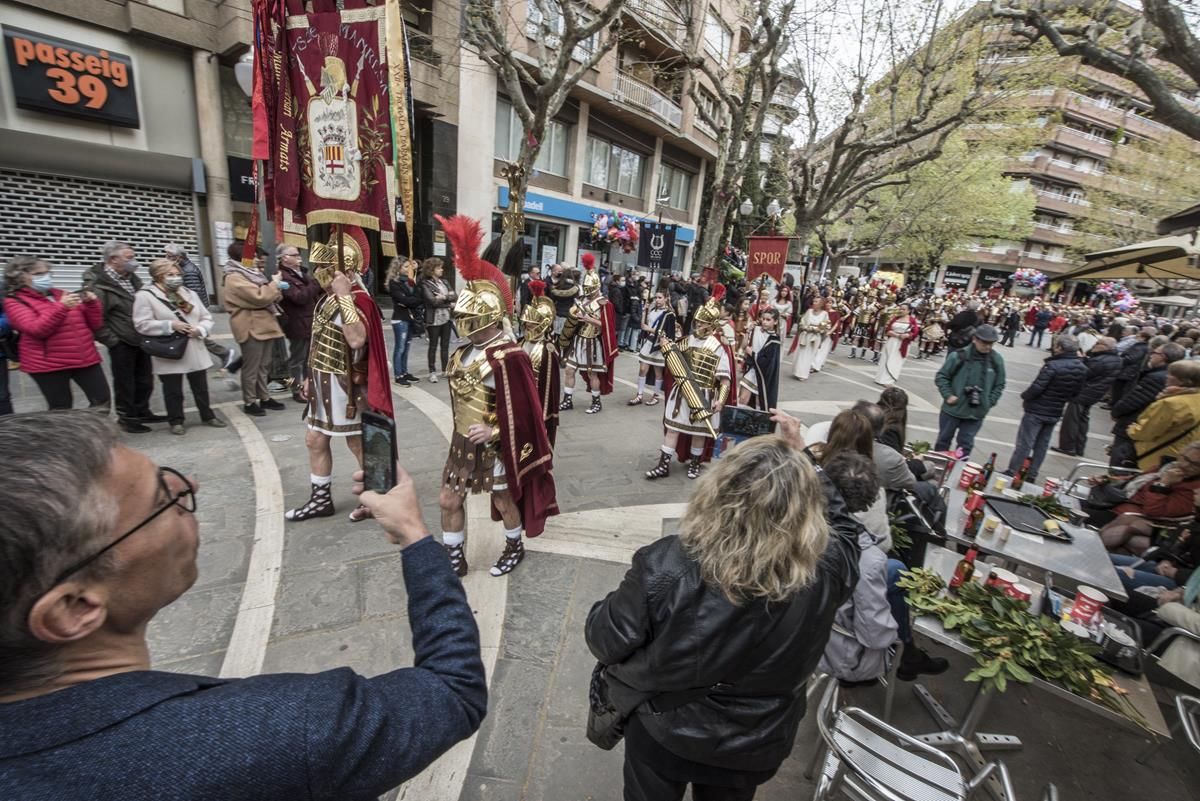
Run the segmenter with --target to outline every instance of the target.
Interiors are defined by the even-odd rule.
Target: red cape
[[[721,343],[728,357],[730,369],[730,382],[726,405],[737,406],[738,394],[737,363],[735,359],[732,347],[726,343]],[[676,448],[676,454],[679,461],[684,464],[691,459],[691,435],[680,433]],[[664,403],[669,396],[674,382],[673,375],[669,369],[663,369],[664,376],[663,383]],[[706,436],[704,449],[699,458],[702,463],[711,461],[714,442],[712,438]],[[713,420],[714,429],[719,422],[719,417]]]
[[[831,350],[837,347],[842,335],[842,314],[837,311],[829,311],[828,314],[831,327],[830,333],[831,343]]]
[[[920,327],[918,322],[915,317],[909,315],[908,320],[910,327],[908,335],[902,341],[900,351],[902,358],[907,358],[908,347],[910,343],[918,337],[920,332]],[[899,314],[889,319],[882,330],[882,336],[886,337],[887,333],[894,322],[899,318]]]
[[[612,393],[614,384],[614,365],[618,354],[615,315],[612,303],[607,303],[602,306],[601,313],[602,324],[600,338],[603,358],[608,370],[600,378],[600,385],[601,395],[607,395]]]
[[[546,355],[537,371],[536,380],[548,440],[552,450],[556,442],[556,434],[559,421],[558,405],[561,394],[561,361],[556,346],[550,341],[546,342]]]
[[[390,418],[394,418],[393,398],[391,390],[388,355],[385,343],[382,315],[373,298],[363,289],[355,287],[351,294],[367,331],[368,366],[367,375],[367,403],[373,410]]]
[[[543,533],[547,517],[558,514],[555,486],[552,474],[552,453],[543,418],[543,410],[529,357],[516,342],[504,342],[487,348],[486,356],[493,371],[496,385],[496,412],[500,435],[499,456],[503,461],[508,489],[519,509],[526,536],[535,537]],[[492,518],[498,522],[501,518],[493,502]]]

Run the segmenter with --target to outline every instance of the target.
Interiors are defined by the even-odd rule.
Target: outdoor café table
[[[917,737],[928,744],[957,754],[977,768],[982,768],[987,762],[982,751],[1020,749],[1022,744],[1018,736],[978,732],[991,702],[997,695],[1005,695],[994,690],[984,691],[982,683],[977,687],[961,720],[956,720],[923,684],[914,683],[914,693],[943,730]],[[1146,722],[1153,733],[1162,737],[1170,737],[1169,728],[1161,712],[1149,683],[1144,676],[1136,678],[1114,671],[1115,684],[1127,693],[1125,697]],[[1089,711],[1137,731],[1142,730],[1134,721],[1089,699],[1075,694],[1061,686],[1035,675],[1032,684]],[[973,655],[975,650],[954,631],[947,631],[935,616],[913,616],[912,625],[913,630],[941,645],[967,655]],[[960,555],[932,545],[928,550],[925,566],[945,578],[951,575]],[[1043,588],[1028,581],[1036,599]],[[999,783],[993,782],[988,784],[994,795],[999,792]]]
[[[1099,589],[1111,598],[1127,600],[1128,596],[1098,534],[1092,529],[1067,523],[1061,523],[1062,529],[1072,536],[1072,543],[1014,530],[1005,542],[982,532],[973,540],[964,536],[966,491],[957,487],[965,461],[956,464],[947,482],[949,493],[947,502],[946,533],[948,538],[1008,562],[1067,578],[1079,583]],[[1027,484],[1028,493],[1040,494],[1041,488]]]

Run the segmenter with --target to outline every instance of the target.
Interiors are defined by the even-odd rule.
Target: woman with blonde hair
[[[160,378],[171,434],[185,434],[183,381],[186,377],[201,419],[206,425],[221,428],[226,426],[210,408],[206,373],[212,363],[204,342],[215,323],[206,305],[194,292],[184,286],[182,272],[174,261],[156,258],[148,267],[152,283],[135,294],[132,313],[133,326],[142,336],[165,336],[175,333],[185,334],[188,338],[183,355],[180,359],[152,358],[152,372]]]
[[[588,646],[604,668],[597,675],[607,699],[625,719],[624,796],[626,801],[682,799],[689,783],[696,799],[753,799],[757,786],[771,778],[791,750],[805,707],[805,685],[824,651],[836,609],[847,599],[856,581],[859,525],[850,517],[840,496],[805,454],[795,426],[790,435],[757,437],[734,447],[702,477],[682,519],[678,536],[667,536],[639,550],[620,586],[592,608],[585,628]]]

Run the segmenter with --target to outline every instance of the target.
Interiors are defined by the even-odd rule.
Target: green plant
[[[889,518],[890,536],[892,543],[892,550],[897,552],[909,550],[912,546],[912,540],[906,528],[899,522],[900,514],[896,512],[889,512]]]
[[[914,456],[919,456],[932,450],[932,447],[930,443],[926,441],[913,441],[915,442],[910,442],[908,446]]]
[[[1060,520],[1070,520],[1070,511],[1052,496],[1040,496],[1029,494],[1023,494],[1020,499],[1022,503],[1038,508],[1050,516]]]
[[[1024,602],[1008,597],[996,588],[982,586],[973,581],[965,582],[955,595],[946,595],[944,582],[935,572],[921,567],[903,572],[897,586],[906,590],[908,603],[916,615],[935,615],[947,630],[957,630],[963,641],[973,648],[977,666],[964,679],[981,682],[984,688],[1005,691],[1009,681],[1032,683],[1035,674],[1130,718],[1144,728],[1149,726],[1125,697],[1126,692],[1116,685],[1110,673],[1095,660],[1095,646],[1063,629],[1057,620],[1031,615]]]

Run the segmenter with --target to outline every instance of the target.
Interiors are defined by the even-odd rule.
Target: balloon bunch
[[[1106,281],[1099,284],[1093,291],[1093,298],[1099,301],[1107,301],[1115,311],[1128,312],[1137,307],[1139,302],[1123,281]]]
[[[639,224],[633,217],[612,210],[607,212],[597,212],[592,214],[594,222],[592,227],[591,236],[594,244],[600,246],[619,244],[624,253],[631,253],[637,249],[639,236]]]
[[[1048,280],[1045,274],[1038,270],[1030,268],[1022,268],[1015,271],[1013,278],[1017,285],[1037,289],[1044,287]]]

